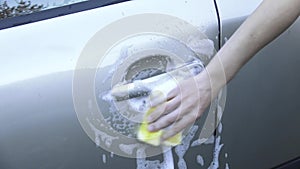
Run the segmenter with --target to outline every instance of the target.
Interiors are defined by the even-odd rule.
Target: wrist
[[[226,85],[226,80],[225,75],[223,69],[211,69],[208,67],[195,77],[196,82],[199,90],[205,90],[210,91],[213,100],[214,97],[217,96],[221,88],[223,88],[224,85]]]

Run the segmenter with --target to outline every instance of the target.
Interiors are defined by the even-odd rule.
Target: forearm
[[[210,79],[209,79],[214,90],[218,90],[234,77],[234,76],[243,65],[250,59],[261,49],[267,44],[278,36],[288,27],[296,20],[300,13],[300,0],[264,0],[258,8],[246,20],[238,29],[221,49],[207,66],[207,71]],[[203,80],[203,75],[200,74],[199,78]]]

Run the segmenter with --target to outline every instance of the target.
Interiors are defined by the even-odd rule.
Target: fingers
[[[152,132],[155,131],[159,130],[168,126],[176,121],[179,116],[180,112],[180,109],[178,108],[173,111],[173,112],[161,117],[159,120],[149,125],[148,130]]]
[[[179,95],[180,91],[180,88],[178,87],[176,87],[170,91],[167,96],[167,99],[170,99],[175,97]]]
[[[155,107],[155,110],[147,117],[147,121],[150,123],[154,122],[156,120],[160,117],[165,115],[173,111],[177,108],[179,107],[181,100],[179,96],[178,96],[174,98]]]
[[[161,139],[163,140],[161,141],[164,141],[180,132],[184,130],[187,126],[192,125],[196,120],[196,118],[197,114],[195,113],[191,113],[195,115],[187,115],[182,118],[178,119],[171,127],[170,125],[171,129],[166,129],[163,134]]]
[[[155,90],[157,91],[152,91],[150,95],[150,105],[151,107],[155,107],[166,102],[167,101],[167,97],[165,97],[164,93],[160,91]]]
[[[193,109],[191,109],[180,107],[178,107],[169,113],[161,116],[160,117],[157,121],[153,122],[149,126],[148,130],[151,131],[156,131],[164,128],[171,125],[171,124],[179,122],[180,125],[181,123],[183,128],[185,124],[189,124],[184,121],[186,120],[195,121],[198,117],[198,113],[197,108]],[[172,125],[172,131],[173,129],[174,131],[173,127]],[[175,131],[179,131],[177,130],[175,130]],[[185,120],[180,120],[183,119]]]
[[[155,107],[167,101],[172,99],[177,96],[179,92],[177,91],[179,91],[177,87],[175,88],[168,93],[167,96],[162,92],[158,90],[152,91],[150,97],[150,101],[151,107]]]
[[[158,120],[149,125],[148,130],[154,132],[152,131],[157,131],[165,128],[164,133],[162,137],[162,140],[165,140],[175,135],[180,132],[188,126],[194,123],[198,117],[198,112],[196,108],[191,110],[192,109],[182,109],[182,107],[177,107],[175,110],[170,113],[160,117]]]

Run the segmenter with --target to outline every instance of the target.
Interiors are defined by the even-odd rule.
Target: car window
[[[29,14],[40,11],[59,7],[76,3],[82,2],[88,0],[1,0],[0,3],[0,19],[4,19],[17,16]]]
[[[25,24],[43,20],[48,19],[55,17],[66,15],[91,9],[101,7],[118,3],[123,2],[129,0],[0,0],[0,29],[2,29]]]

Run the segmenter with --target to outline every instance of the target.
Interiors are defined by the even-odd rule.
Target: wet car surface
[[[1,57],[0,112],[0,169],[35,168],[144,168],[157,165],[165,159],[162,155],[152,157],[144,161],[118,156],[99,147],[88,137],[79,122],[73,104],[72,85],[75,65],[78,57],[87,41],[99,30],[106,25],[123,17],[141,13],[154,12],[177,16],[195,25],[200,29],[205,29],[207,35],[214,43],[216,49],[226,41],[260,1],[247,1],[247,7],[233,11],[232,6],[236,3],[229,0],[221,2],[217,1],[218,17],[214,1],[176,1],[173,6],[166,1],[144,1],[127,2],[43,21],[2,30],[0,32],[0,44],[3,48]],[[298,119],[300,118],[298,101],[300,80],[297,74],[299,70],[299,58],[300,26],[299,18],[286,32],[255,56],[240,72],[228,86],[226,105],[222,120],[223,128],[219,127],[215,137],[211,143],[196,146],[196,137],[186,142],[188,146],[186,153],[184,147],[174,148],[173,153],[175,168],[184,168],[183,164],[178,163],[183,156],[188,168],[207,168],[212,164],[216,148],[220,148],[218,159],[220,168],[270,168],[300,156],[300,150],[298,144],[300,140]],[[111,67],[106,67],[101,71],[104,75]],[[178,11],[178,5],[187,10]],[[219,34],[218,16],[221,25]],[[220,141],[217,146],[217,137]],[[180,154],[179,150],[185,152]]]

